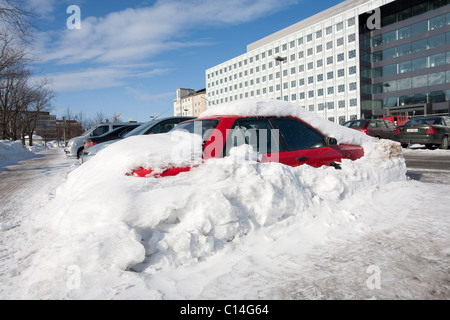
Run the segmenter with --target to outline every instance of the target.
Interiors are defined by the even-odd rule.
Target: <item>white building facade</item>
[[[333,122],[340,123],[361,117],[360,84],[359,23],[358,18],[360,14],[371,12],[376,13],[375,9],[394,0],[347,0],[340,4],[249,45],[245,54],[206,70],[206,97],[209,106],[245,99],[257,98],[280,99],[292,102]]]

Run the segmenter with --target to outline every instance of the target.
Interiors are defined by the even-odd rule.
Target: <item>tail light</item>
[[[426,130],[426,134],[436,134],[437,132],[435,128],[433,127],[428,127],[427,132]]]
[[[400,128],[397,127],[395,132],[396,134],[400,134],[401,132],[400,133]]]
[[[86,142],[84,143],[84,147],[87,148],[97,145],[97,143],[90,141],[91,142]]]
[[[361,131],[364,133],[368,135],[368,130],[369,129],[365,128]]]

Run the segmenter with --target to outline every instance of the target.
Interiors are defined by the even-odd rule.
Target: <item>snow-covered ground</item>
[[[29,160],[23,166],[8,166],[0,175],[2,182],[22,173],[29,178],[29,184],[21,186],[20,199],[11,196],[8,205],[0,201],[0,299],[348,299],[450,299],[449,259],[450,255],[450,219],[448,214],[450,182],[437,185],[407,179],[405,162],[399,144],[384,140],[376,141],[356,131],[332,124],[305,112],[301,116],[341,142],[362,144],[367,154],[357,161],[344,161],[341,170],[303,166],[294,168],[275,163],[257,163],[249,147],[239,147],[228,158],[209,160],[191,171],[175,177],[142,179],[124,175],[138,166],[162,167],[169,157],[176,164],[198,161],[197,155],[186,152],[186,146],[195,151],[202,142],[189,135],[180,134],[130,138],[114,144],[83,165],[66,158],[60,148],[39,152],[46,157]],[[279,114],[294,113],[287,104],[257,103],[248,109],[248,101],[245,114],[264,114],[268,109],[279,110]],[[234,113],[238,114],[242,106],[235,105]]]

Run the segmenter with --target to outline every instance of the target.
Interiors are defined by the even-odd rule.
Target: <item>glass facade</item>
[[[368,118],[380,117],[389,114],[424,114],[449,113],[450,79],[450,0],[427,1],[411,0],[409,1],[395,1],[380,8],[381,16],[380,28],[371,30],[367,22],[372,15],[368,13],[359,16],[360,25],[360,60],[361,112],[363,117]]]

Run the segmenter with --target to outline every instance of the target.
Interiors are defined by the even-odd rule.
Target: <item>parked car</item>
[[[405,125],[397,127],[394,139],[395,140],[401,143],[402,147],[406,148],[410,144],[424,144],[429,149],[437,147],[441,149],[448,149],[449,145],[450,129],[450,116],[429,116],[425,117],[415,118],[409,121]]]
[[[153,120],[142,124],[126,134],[117,137],[117,139],[112,140],[105,142],[100,143],[94,146],[89,147],[89,149],[84,150],[80,157],[80,164],[84,163],[90,159],[103,149],[107,147],[111,144],[116,142],[124,138],[136,135],[143,135],[165,133],[170,131],[180,123],[189,120],[195,119],[195,117],[185,117],[177,116],[175,117],[168,117],[160,119]]]
[[[108,123],[98,124],[85,132],[81,136],[75,137],[69,140],[66,144],[64,150],[67,156],[73,156],[79,158],[84,148],[84,139],[90,137],[96,137],[104,134],[114,129],[128,124],[129,126],[130,122],[126,123]]]
[[[396,126],[391,122],[387,120],[379,119],[362,119],[358,120],[352,120],[347,122],[342,125],[362,132],[370,136],[382,139],[393,139],[395,134]]]
[[[364,151],[361,146],[347,145],[339,145],[335,138],[325,136],[319,131],[303,121],[294,117],[252,117],[230,116],[219,116],[221,117],[204,118],[188,121],[176,127],[172,132],[182,130],[203,136],[204,160],[228,156],[231,149],[244,144],[252,145],[254,149],[262,155],[261,162],[279,162],[291,166],[299,166],[305,164],[315,167],[328,166],[334,166],[339,170],[342,159],[356,160],[364,155]],[[185,168],[170,168],[157,176],[172,176],[192,169],[187,167]],[[138,168],[131,174],[137,177],[145,177],[152,173],[152,169],[144,168]]]
[[[133,130],[141,125],[141,123],[134,123],[136,124],[129,125],[125,125],[114,129],[102,135],[94,137],[89,137],[84,139],[84,151],[82,152],[86,152],[87,149],[100,143],[106,142],[108,141],[115,140],[124,136]]]

